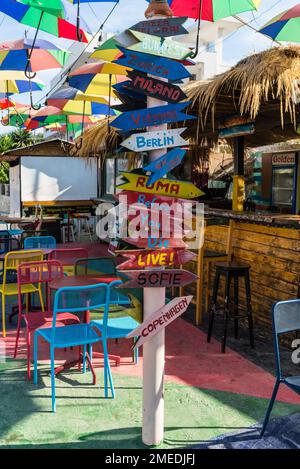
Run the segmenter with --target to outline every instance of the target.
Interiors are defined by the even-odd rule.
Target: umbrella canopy
[[[113,76],[98,74],[87,74],[83,75],[72,76],[68,80],[68,82],[71,87],[76,88],[86,94],[91,95],[101,95],[106,97],[110,96],[116,96],[114,90],[110,87],[115,84],[120,83],[126,80],[126,77],[119,75],[111,75]]]
[[[16,106],[16,103],[7,98],[1,98],[0,101],[0,109],[3,110]]]
[[[74,70],[69,73],[70,77],[74,76],[85,75],[108,74],[109,75],[127,75],[128,68],[120,65],[104,62],[99,62],[95,63],[89,63],[85,64]]]
[[[90,56],[90,58],[94,59],[98,59],[108,61],[112,61],[122,56],[122,52],[118,49],[118,45],[119,45],[116,40],[115,37],[111,37],[98,47]]]
[[[296,42],[300,42],[300,3],[290,9],[273,18],[273,19],[260,29],[259,32],[275,40],[279,41]]]
[[[105,98],[99,95],[93,94],[87,94],[82,92],[75,88],[68,86],[63,86],[56,91],[51,94],[47,101],[49,105],[51,100],[68,100],[83,101],[96,102],[102,104],[106,104],[109,102]],[[52,103],[53,106],[57,105]]]
[[[116,115],[116,111],[110,108],[108,104],[104,104],[91,102],[70,100],[58,100],[48,99],[47,101],[48,105],[53,106],[60,108],[63,112],[71,114],[98,115],[112,115],[110,116]]]
[[[33,40],[25,38],[13,41],[5,42],[0,44],[0,70],[25,70],[27,66],[29,71],[35,72],[43,70],[58,68],[62,68],[68,60],[70,53],[61,49],[52,43],[48,41],[37,39],[34,44]],[[32,50],[30,56],[29,55],[29,50]]]
[[[201,20],[214,21],[241,13],[257,9],[261,2],[261,0],[202,0],[202,9]],[[199,8],[200,4],[199,0],[168,0],[168,3],[173,12],[174,16],[186,16],[197,19],[199,18]]]
[[[36,1],[32,0],[25,0],[21,2],[16,0],[6,0],[1,2],[0,3],[0,11],[2,12],[24,25],[39,29],[55,36],[77,41],[78,39],[76,23],[77,14],[76,12],[76,8],[67,1],[59,0],[63,8],[63,12],[56,9],[56,2],[54,2],[54,8],[52,8],[53,0],[40,0]],[[84,30],[80,28],[80,38],[82,42],[88,42],[87,36]],[[55,15],[48,12],[49,9],[57,11]],[[86,25],[82,27],[86,27],[89,33],[89,29]]]
[[[82,122],[85,124],[91,124],[96,123],[99,119],[92,116],[84,116],[84,118],[79,115],[65,115],[61,113],[60,115],[45,116],[41,116],[29,119],[25,123],[26,128],[29,130],[33,130],[51,124],[56,123],[67,124],[82,124]]]
[[[43,89],[44,85],[39,79],[35,78],[30,81],[23,72],[19,71],[8,71],[0,70],[0,93],[5,93],[7,96],[12,94],[19,93],[23,93],[33,91],[39,91]]]

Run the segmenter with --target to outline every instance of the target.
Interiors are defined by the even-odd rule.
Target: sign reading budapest
[[[180,269],[173,269],[171,270],[148,270],[144,271],[138,270],[118,271],[120,276],[125,276],[125,279],[129,278],[126,282],[115,288],[139,288],[182,287],[196,281],[198,279],[197,275],[186,270]]]
[[[169,59],[140,52],[131,51],[119,46],[120,51],[124,54],[124,56],[114,61],[114,63],[128,67],[146,73],[173,81],[189,78],[191,75],[181,63]]]
[[[132,80],[123,85],[126,87],[144,95],[152,97],[171,103],[177,103],[185,99],[187,99],[187,95],[183,92],[181,88],[177,85],[165,82],[152,77],[148,77],[140,73],[133,71],[129,71],[127,75]]]
[[[169,18],[164,18],[156,19],[152,20],[142,21],[136,24],[129,29],[137,31],[144,33],[161,37],[170,37],[189,33],[182,25],[187,21],[187,17],[171,17]]]
[[[163,250],[155,251],[133,250],[128,252],[124,251],[122,254],[123,257],[127,257],[130,259],[117,266],[119,270],[134,269],[143,269],[147,267],[156,267],[163,266],[165,267],[184,264],[192,260],[197,256],[192,252],[188,251],[184,249],[161,249]]]
[[[179,135],[187,129],[185,128],[180,128],[178,129],[172,129],[161,131],[157,131],[142,133],[133,134],[125,140],[123,141],[121,145],[133,151],[138,152],[175,147],[186,145],[186,141]]]
[[[146,341],[148,340],[183,314],[187,309],[193,297],[191,296],[186,296],[182,297],[175,298],[166,305],[161,308],[152,314],[139,326],[127,335],[127,338],[139,337],[135,344],[133,348],[139,347]]]

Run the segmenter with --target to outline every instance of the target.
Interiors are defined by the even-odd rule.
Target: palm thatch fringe
[[[214,125],[217,100],[223,97],[230,98],[232,107],[242,116],[246,115],[255,120],[263,104],[272,101],[279,101],[282,127],[284,126],[284,114],[288,112],[293,123],[296,126],[296,97],[299,97],[300,61],[300,46],[276,47],[266,51],[252,55],[244,59],[228,71],[218,76],[210,82],[194,82],[186,86],[185,90],[192,101],[191,110],[197,109],[199,118],[198,124],[203,130],[209,114]]]

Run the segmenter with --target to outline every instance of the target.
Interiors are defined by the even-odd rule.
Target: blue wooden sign
[[[191,103],[191,101],[176,104],[172,104],[134,111],[124,112],[112,121],[111,125],[114,127],[124,131],[144,128],[147,127],[156,126],[167,123],[183,121],[197,118],[194,116],[188,115],[182,112],[181,111]]]
[[[181,148],[176,148],[163,155],[158,159],[152,162],[143,169],[146,171],[150,171],[153,173],[148,180],[147,185],[150,185],[154,183],[180,164],[185,156],[186,150],[180,149]]]
[[[120,46],[117,46],[124,55],[124,56],[114,61],[114,63],[140,71],[173,81],[175,81],[190,77],[191,75],[181,63],[173,60],[140,52],[128,50]]]

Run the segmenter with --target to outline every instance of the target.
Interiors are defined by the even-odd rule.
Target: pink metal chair
[[[64,271],[67,275],[74,275],[74,268],[75,264],[78,259],[87,258],[89,257],[87,249],[81,248],[72,248],[68,249],[64,248],[54,249],[49,255],[49,260],[57,260],[63,265]]]
[[[26,328],[27,362],[27,376],[30,380],[31,369],[30,368],[30,355],[31,345],[30,336],[31,332],[44,327],[51,327],[52,323],[51,298],[49,282],[64,277],[63,266],[59,261],[50,261],[30,262],[21,264],[18,268],[18,305],[19,309],[18,316],[18,321],[15,345],[14,358],[18,357],[17,356],[21,324],[23,318]],[[40,285],[45,283],[46,299],[46,311],[30,311],[28,301],[25,307],[22,304],[22,286],[29,284]],[[81,322],[75,314],[67,313],[61,313],[57,316],[58,326],[64,326]]]

